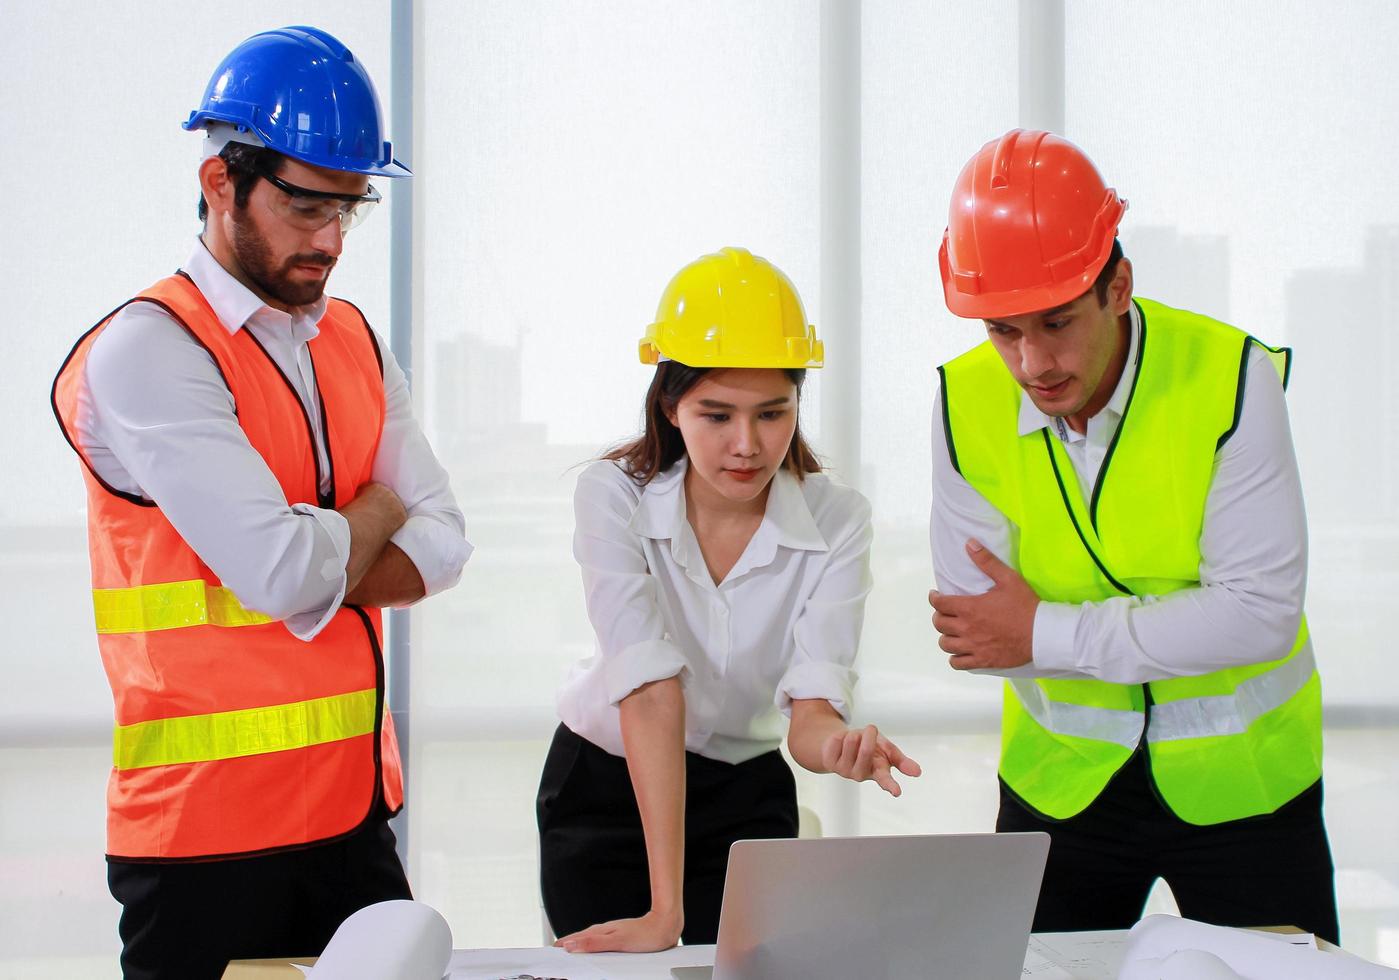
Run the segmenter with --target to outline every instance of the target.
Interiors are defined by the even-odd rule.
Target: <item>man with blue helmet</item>
[[[407,382],[389,350],[353,304],[324,295],[347,234],[380,200],[370,178],[410,176],[384,137],[378,98],[367,72],[338,39],[312,27],[290,27],[249,37],[224,59],[184,128],[207,132],[199,174],[202,233],[189,263],[106,316],[80,339],[54,380],[53,403],[65,436],[85,464],[96,632],[115,702],[114,764],[108,787],[109,887],[121,905],[122,969],[128,978],[218,977],[232,958],[316,954],[346,916],[367,904],[411,896],[387,820],[403,806],[401,767],[384,685],[382,607],[408,604],[454,585],[471,550],[447,478],[412,416]]]

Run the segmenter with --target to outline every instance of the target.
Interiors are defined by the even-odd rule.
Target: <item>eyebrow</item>
[[[1070,311],[1074,304],[1070,302],[1048,310],[1042,311],[1039,315],[1046,318],[1057,316]],[[1013,325],[1005,322],[992,319],[988,319],[986,322],[996,326],[1015,329]]]
[[[699,403],[702,407],[717,409],[733,409],[737,407],[734,404],[711,399],[701,399]],[[756,408],[763,408],[774,407],[790,403],[790,396],[783,396],[760,403]]]

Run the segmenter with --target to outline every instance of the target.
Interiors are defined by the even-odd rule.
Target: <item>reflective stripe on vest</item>
[[[1115,743],[1131,749],[1136,747],[1140,739],[1145,716],[1137,711],[1111,709],[1050,700],[1041,686],[1032,680],[1018,678],[1008,681],[1024,709],[1044,728],[1057,734]]]
[[[1232,694],[1183,699],[1154,705],[1148,739],[1151,744],[1176,740],[1241,734],[1266,713],[1281,707],[1298,694],[1311,678],[1316,668],[1312,647],[1308,640],[1296,654],[1270,671],[1242,681]]]
[[[154,720],[114,728],[114,767],[123,770],[220,760],[297,749],[373,733],[377,706],[375,688],[307,701],[235,711]]]
[[[93,597],[96,628],[99,634],[137,633],[206,625],[233,627],[260,625],[275,621],[270,617],[243,607],[231,590],[221,586],[210,586],[203,579],[113,589],[93,589]]]
[[[1152,705],[1148,742],[1155,743],[1176,740],[1242,734],[1255,720],[1286,703],[1306,685],[1316,668],[1311,643],[1307,643],[1297,654],[1271,671],[1242,681],[1233,694],[1185,699]],[[1021,705],[1042,727],[1055,734],[1111,742],[1129,749],[1137,747],[1145,718],[1141,712],[1097,707],[1050,700],[1035,681],[1020,678],[1009,681]]]

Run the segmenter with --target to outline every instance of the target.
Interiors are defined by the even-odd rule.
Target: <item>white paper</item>
[[[1126,932],[1119,930],[1108,931],[1034,934],[1029,939],[1023,976],[1040,980],[1116,980],[1126,945]]]
[[[1180,951],[1203,951],[1218,959],[1241,980],[1399,980],[1399,971],[1369,963],[1358,958],[1292,944],[1289,937],[1209,925],[1173,916],[1155,915],[1144,919],[1133,928],[1129,936],[1121,980],[1164,980],[1169,960]],[[1194,980],[1204,980],[1197,972]]]
[[[1079,980],[1072,973],[1047,959],[1032,949],[1028,948],[1023,970],[1023,976],[1037,980]]]
[[[493,949],[458,951],[453,956],[448,980],[500,980],[525,975],[543,978],[560,978],[564,980],[606,980],[606,975],[593,967],[586,956],[571,954],[556,946],[534,949]]]
[[[1145,959],[1129,961],[1120,974],[1118,980],[1242,980],[1239,974],[1232,970],[1226,962],[1213,954],[1200,950],[1191,949],[1176,952],[1162,959]]]
[[[307,975],[314,980],[442,980],[452,953],[452,936],[445,919],[435,910],[424,904],[403,899],[371,905],[358,911],[344,921]]]

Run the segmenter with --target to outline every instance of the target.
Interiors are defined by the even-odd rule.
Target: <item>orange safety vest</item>
[[[96,625],[100,651],[115,700],[114,766],[108,785],[108,857],[117,860],[168,860],[243,857],[331,840],[355,832],[376,815],[402,806],[401,766],[385,695],[380,610],[343,605],[310,643],[296,639],[280,622],[243,607],[152,502],[107,486],[93,471],[75,437],[79,392],[90,345],[125,303],[81,337],[53,382],[53,406],[67,439],[84,461]],[[185,328],[211,355],[234,398],[239,425],[280,484],[288,502],[340,508],[369,480],[385,417],[381,354],[363,315],[350,303],[331,299],[310,347],[322,405],[334,493],[322,496],[310,420],[292,386],[248,330],[229,333],[191,279],[180,274],[164,279],[128,302],[154,302]]]

